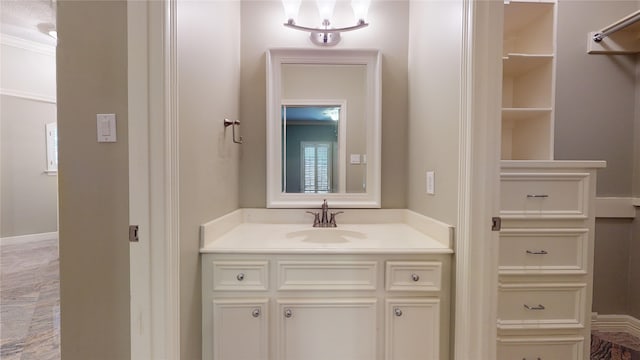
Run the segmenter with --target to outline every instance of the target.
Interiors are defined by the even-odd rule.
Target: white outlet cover
[[[433,171],[427,171],[426,174],[426,190],[427,194],[434,195],[435,193],[435,172]]]

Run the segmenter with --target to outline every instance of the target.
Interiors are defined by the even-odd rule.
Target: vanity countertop
[[[368,223],[344,223],[335,228],[313,228],[311,223],[282,223],[276,214],[282,214],[282,210],[261,210],[270,213],[266,216],[253,209],[241,209],[201,226],[201,253],[250,254],[319,254],[323,253],[334,254],[446,254],[454,253],[451,247],[453,232],[453,228],[447,225],[404,210],[368,210],[370,215],[374,211],[385,211],[387,221],[376,222],[377,218],[369,216],[361,217],[369,220]],[[345,216],[347,220],[358,219],[359,213]]]

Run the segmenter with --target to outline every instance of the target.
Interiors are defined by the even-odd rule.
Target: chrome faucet
[[[336,215],[344,213],[341,211],[329,213],[329,207],[326,199],[325,198],[321,207],[321,212],[317,212],[307,211],[307,213],[314,215],[314,220],[313,227],[337,227],[336,221],[335,219]]]

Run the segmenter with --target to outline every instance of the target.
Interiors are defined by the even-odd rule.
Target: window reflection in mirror
[[[346,121],[341,114],[341,107],[338,103],[334,105],[282,105],[282,137],[284,141],[283,148],[283,191],[287,193],[324,193],[339,192],[344,186],[341,176],[344,172],[344,160],[339,157],[339,142],[340,122]]]

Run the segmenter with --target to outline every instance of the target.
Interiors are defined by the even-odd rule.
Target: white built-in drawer
[[[501,173],[501,217],[506,218],[581,218],[588,218],[589,173]]]
[[[504,338],[498,339],[498,360],[579,360],[583,360],[584,338],[580,337],[571,337],[555,336],[547,338],[542,337],[524,338]]]
[[[563,283],[553,284],[500,284],[498,298],[498,329],[513,329],[582,328],[584,324],[586,284],[581,283],[577,284],[572,283],[568,284]]]
[[[512,274],[516,275],[525,274],[587,274],[588,245],[587,229],[504,229],[500,232],[499,249],[499,273],[505,275]]]
[[[413,261],[388,261],[386,264],[386,291],[439,291],[441,287],[442,266],[441,262]]]
[[[213,276],[213,291],[264,291],[268,289],[268,261],[214,261],[212,266]]]
[[[375,290],[377,287],[377,261],[278,261],[278,290]]]

